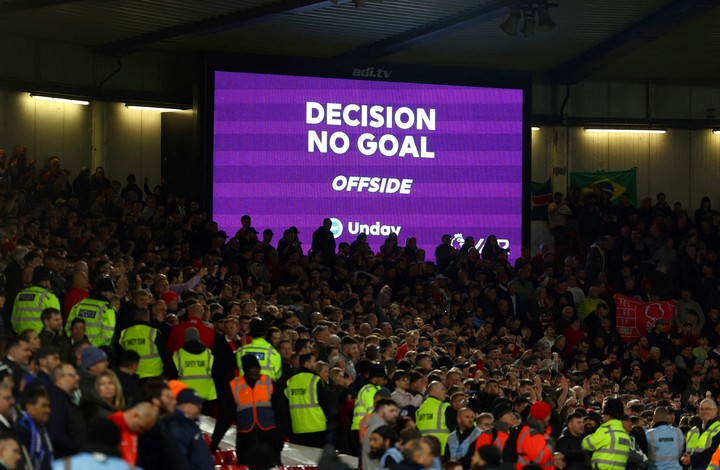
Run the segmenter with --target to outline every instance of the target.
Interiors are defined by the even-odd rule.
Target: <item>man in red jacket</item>
[[[136,466],[138,445],[137,444],[138,435],[154,427],[158,414],[158,409],[148,402],[142,402],[129,409],[124,411],[117,411],[107,418],[120,428],[121,436],[121,441],[120,448],[123,460],[133,467]]]
[[[550,420],[551,408],[549,404],[540,401],[533,404],[526,422],[521,425],[518,432],[516,446],[518,459],[515,465],[516,470],[521,470],[527,465],[535,464],[539,466],[544,470],[552,470],[554,466],[553,452],[548,444],[546,431]]]
[[[199,333],[200,342],[204,344],[207,348],[212,350],[214,348],[215,332],[213,328],[205,324],[202,320],[204,310],[202,305],[198,303],[192,303],[186,307],[188,319],[174,326],[171,330],[168,342],[168,353],[173,354],[184,346],[185,331],[189,328],[196,328]]]

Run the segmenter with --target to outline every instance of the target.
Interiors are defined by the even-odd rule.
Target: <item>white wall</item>
[[[532,180],[543,181],[552,176],[555,190],[565,191],[566,175],[552,175],[553,167],[565,168],[569,172],[577,171],[620,170],[638,167],[637,191],[639,200],[648,195],[654,199],[657,192],[664,191],[670,202],[681,201],[686,208],[696,208],[702,195],[710,196],[714,207],[720,207],[720,185],[717,180],[720,173],[720,135],[714,135],[709,128],[696,130],[670,129],[663,135],[590,134],[580,127],[543,126],[540,131],[532,133]],[[715,116],[720,116],[720,87],[664,84],[586,82],[573,86],[564,114],[573,118],[688,119],[706,119],[713,108]],[[534,89],[533,113],[538,114],[554,114],[559,112],[565,91],[564,87],[537,85]]]
[[[127,174],[134,172],[141,183],[143,176],[149,176],[152,185],[160,181],[160,112],[130,110],[120,103],[93,102],[88,106],[35,100],[27,93],[0,90],[0,148],[5,148],[10,155],[15,146],[22,144],[29,148],[29,156],[37,160],[40,166],[52,155],[60,156],[63,167],[71,171],[71,181],[83,166],[92,167],[104,165],[109,178],[124,181]]]

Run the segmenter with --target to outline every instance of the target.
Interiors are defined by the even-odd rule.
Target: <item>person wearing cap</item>
[[[259,362],[254,355],[245,355],[241,359],[244,374],[231,381],[230,386],[236,407],[236,452],[239,465],[246,465],[248,461],[248,456],[257,445],[264,443],[270,445],[276,453],[274,465],[280,464],[280,453],[282,449],[282,442],[277,429],[273,404],[273,399],[276,394],[273,382],[268,376],[262,374]]]
[[[188,388],[178,393],[175,411],[164,419],[165,425],[173,437],[181,458],[184,463],[184,468],[202,470],[214,470],[214,460],[203,438],[198,420],[201,415],[204,400],[192,388]]]
[[[430,435],[436,437],[440,442],[441,455],[445,455],[446,444],[450,433],[446,415],[450,405],[444,401],[446,397],[446,390],[444,385],[440,382],[435,381],[430,383],[427,390],[428,396],[422,404],[416,411],[415,418],[417,429],[424,435]]]
[[[211,326],[206,325],[203,321],[204,310],[201,304],[196,302],[186,306],[187,320],[179,323],[173,326],[169,335],[167,348],[168,354],[173,354],[178,350],[183,347],[185,331],[190,328],[195,328],[199,334],[200,342],[210,349],[214,349],[215,331]]]
[[[242,375],[241,359],[243,355],[252,354],[257,358],[260,364],[262,373],[275,381],[279,380],[282,374],[282,359],[279,353],[265,338],[268,332],[268,327],[267,323],[259,318],[253,318],[250,323],[250,336],[253,338],[250,344],[243,346],[236,355],[236,359],[239,369],[239,375]]]
[[[394,427],[399,415],[399,409],[397,405],[393,400],[389,398],[390,394],[389,390],[385,389],[380,389],[385,392],[382,397],[377,400],[374,406],[374,411],[370,414],[365,427],[365,433],[362,439],[361,446],[361,462],[363,470],[381,470],[380,461],[380,457],[372,456],[371,436],[377,429],[387,426]],[[378,390],[378,395],[382,392]]]
[[[66,325],[66,333],[70,336],[72,321],[76,318],[82,318],[85,322],[85,332],[89,341],[93,346],[107,348],[111,347],[113,336],[115,333],[116,313],[109,302],[115,294],[115,284],[109,276],[102,276],[96,280],[94,287],[91,292],[91,297],[83,300],[76,304],[71,310],[68,317]]]
[[[315,371],[315,357],[311,354],[302,354],[300,358],[300,371],[288,380],[285,394],[289,402],[290,415],[293,435],[290,442],[302,445],[322,448],[327,440],[327,418],[324,411],[327,407],[327,401],[322,384],[322,379]]]
[[[134,313],[134,324],[131,326],[122,330],[119,335],[118,346],[124,351],[136,351],[140,358],[139,366],[136,373],[140,379],[145,379],[151,377],[158,377],[164,375],[164,364],[167,363],[166,342],[160,331],[150,325],[150,311],[146,308],[137,308]]]
[[[487,445],[491,445],[495,447],[501,452],[503,451],[511,429],[515,427],[519,421],[516,417],[515,413],[511,404],[506,401],[503,401],[496,405],[492,412],[494,420],[491,428],[486,430],[477,438],[475,446],[476,451],[481,447]]]
[[[547,429],[551,416],[552,409],[549,404],[543,401],[538,401],[531,406],[529,414],[525,422],[513,430],[506,443],[506,447],[516,436],[515,447],[517,458],[515,465],[516,470],[521,470],[527,465],[536,465],[544,469],[552,469],[554,465],[553,453],[551,448],[548,444]]]
[[[182,348],[176,351],[173,355],[173,360],[177,373],[177,378],[189,387],[194,389],[200,397],[209,401],[217,399],[217,394],[214,382],[212,378],[212,370],[214,358],[211,350],[201,343],[198,330],[194,328],[190,328],[185,331],[185,342]]]
[[[457,414],[457,426],[455,430],[451,432],[448,438],[444,455],[449,459],[460,461],[464,468],[469,468],[472,455],[476,447],[477,439],[484,433],[475,424],[474,420],[475,416],[474,411],[468,408],[461,408]]]
[[[387,384],[387,377],[384,365],[380,363],[374,363],[370,365],[368,381],[358,392],[355,402],[351,426],[351,449],[356,449],[362,439],[360,435],[360,423],[362,419],[372,411],[375,395],[379,389]]]
[[[32,286],[19,291],[14,301],[11,317],[11,323],[14,330],[18,334],[27,329],[32,329],[38,332],[42,331],[43,325],[41,319],[41,314],[44,309],[49,308],[60,310],[60,303],[58,299],[52,291],[50,282],[52,275],[50,268],[41,265],[34,268],[32,276]]]
[[[714,451],[720,444],[720,423],[718,420],[718,409],[717,404],[712,398],[706,398],[701,401],[698,407],[698,413],[703,422],[699,426],[694,427],[687,433],[684,451],[680,461],[682,465],[690,467],[694,470],[704,469],[708,467]]]
[[[627,464],[632,445],[631,438],[624,428],[622,421],[624,413],[624,404],[620,399],[610,398],[605,402],[602,413],[604,423],[592,434],[585,437],[582,442],[583,449],[592,453],[591,461],[593,468],[600,470],[624,470]]]

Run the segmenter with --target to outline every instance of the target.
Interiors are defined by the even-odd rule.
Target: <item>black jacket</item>
[[[80,451],[79,443],[86,441],[88,432],[86,422],[82,410],[72,402],[71,397],[63,390],[53,384],[48,387],[47,391],[50,402],[51,412],[47,426],[47,430],[53,445],[54,455],[57,458],[73,455]]]

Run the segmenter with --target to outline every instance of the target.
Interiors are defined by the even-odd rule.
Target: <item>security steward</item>
[[[461,408],[457,413],[457,428],[449,435],[446,446],[445,456],[453,460],[460,461],[464,468],[470,468],[471,459],[476,447],[477,439],[482,435],[483,431],[475,425],[474,419],[475,417],[475,412],[468,408]]]
[[[718,409],[717,404],[713,399],[707,398],[700,402],[698,409],[700,418],[702,419],[702,425],[694,427],[689,431],[686,437],[685,449],[680,461],[682,465],[691,467],[694,470],[705,470],[710,464],[710,460],[713,454],[720,444],[720,422],[718,422]]]
[[[353,411],[353,417],[351,425],[351,430],[350,439],[353,440],[353,444],[357,444],[357,449],[364,436],[360,436],[360,425],[362,420],[370,413],[374,410],[375,400],[375,396],[378,390],[386,385],[388,381],[384,365],[380,363],[374,363],[370,365],[368,382],[358,392]]]
[[[492,445],[497,448],[500,453],[502,453],[510,432],[513,427],[517,424],[514,412],[511,404],[504,402],[500,402],[493,410],[494,421],[491,428],[483,432],[476,440],[475,451],[485,445]]]
[[[645,431],[648,447],[648,466],[649,470],[681,470],[679,460],[683,453],[684,441],[684,436],[682,430],[669,424],[673,419],[667,407],[659,406],[654,411],[652,428]]]
[[[66,332],[69,338],[71,335],[72,323],[75,318],[82,318],[85,322],[86,328],[85,333],[90,343],[99,348],[110,348],[115,331],[116,319],[116,313],[109,302],[115,294],[115,286],[110,276],[102,276],[96,280],[94,287],[91,291],[91,297],[83,300],[76,304],[70,311],[66,324]]]
[[[327,407],[327,402],[321,377],[314,371],[316,363],[315,357],[311,354],[302,354],[300,358],[300,371],[288,380],[285,394],[289,402],[290,413],[293,437],[292,435],[291,442],[301,445],[322,448],[327,442],[327,418],[324,411]]]
[[[239,465],[247,465],[249,456],[259,444],[270,445],[274,453],[273,466],[280,465],[280,454],[283,444],[278,432],[273,405],[273,398],[275,394],[273,381],[267,376],[262,374],[260,365],[256,357],[252,355],[245,355],[241,360],[244,375],[231,380],[230,385],[236,406],[236,452]]]
[[[134,324],[131,326],[121,331],[118,345],[125,351],[130,350],[137,352],[140,357],[137,373],[140,379],[144,379],[152,377],[159,377],[164,375],[164,365],[166,357],[166,342],[161,332],[157,329],[150,326],[150,313],[148,309],[144,308],[138,308],[135,312],[133,318]]]
[[[435,436],[440,442],[440,448],[443,455],[445,454],[446,445],[450,432],[447,422],[446,413],[450,405],[444,401],[446,396],[446,388],[441,382],[435,381],[428,386],[428,396],[416,411],[415,416],[416,426],[422,435],[428,435]]]
[[[276,381],[280,379],[282,372],[282,359],[279,352],[265,339],[269,329],[267,323],[259,318],[253,318],[250,323],[250,334],[252,341],[247,345],[242,347],[236,355],[236,358],[239,370],[239,374],[242,375],[241,359],[243,355],[251,354],[255,356],[260,364],[261,368],[262,374],[268,376],[271,380]]]
[[[18,334],[27,329],[32,329],[38,332],[42,331],[43,327],[41,316],[42,311],[49,307],[59,311],[60,309],[60,304],[58,299],[51,290],[51,285],[52,271],[46,266],[38,266],[34,268],[32,276],[32,286],[21,290],[17,295],[13,307],[11,318],[11,323],[14,331]]]
[[[173,354],[173,362],[177,371],[177,378],[189,387],[195,390],[200,397],[207,401],[215,400],[217,397],[215,385],[211,374],[213,362],[213,356],[211,350],[207,348],[200,341],[199,331],[195,328],[191,327],[184,331],[184,346]]]
[[[516,429],[512,431],[506,442],[506,447],[510,445],[513,439],[516,435],[515,446],[517,457],[515,464],[515,470],[522,470],[525,466],[532,465],[536,465],[543,469],[553,470],[554,466],[553,453],[551,448],[548,444],[548,427],[550,420],[552,409],[550,405],[543,401],[537,401],[531,406],[529,414],[526,420]],[[505,457],[507,449],[504,449],[503,456]]]
[[[594,433],[585,437],[582,442],[583,449],[592,453],[591,463],[592,467],[598,470],[625,470],[632,446],[630,437],[623,427],[624,404],[620,399],[611,398],[606,401],[602,413],[603,422]]]

